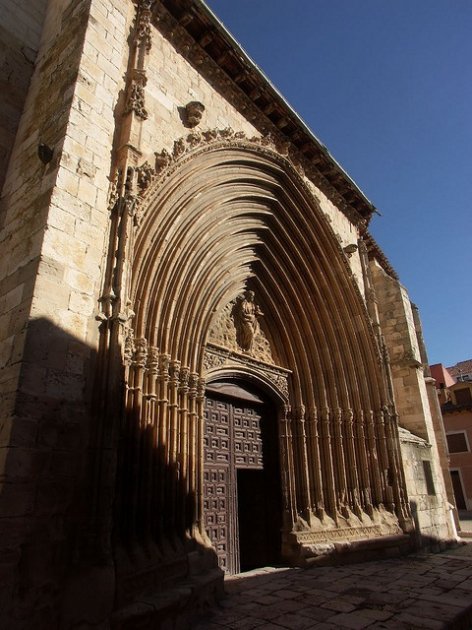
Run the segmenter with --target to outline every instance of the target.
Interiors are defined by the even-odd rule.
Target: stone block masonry
[[[74,511],[83,499],[80,481],[84,474],[90,417],[91,376],[96,342],[96,324],[93,314],[97,304],[108,220],[107,201],[111,163],[110,150],[114,132],[114,109],[126,64],[126,36],[133,13],[131,3],[76,0],[48,5],[39,49],[43,2],[32,3],[30,14],[19,17],[20,5],[3,9],[13,22],[3,24],[20,43],[28,37],[39,52],[29,61],[32,73],[27,98],[21,102],[30,81],[24,67],[15,68],[19,79],[17,115],[22,113],[3,188],[2,202],[0,280],[1,321],[0,340],[1,376],[0,380],[2,489],[0,508],[2,590],[0,604],[1,621],[11,628],[51,628],[59,624],[61,585],[64,568],[74,547]],[[53,149],[52,160],[44,164],[37,155],[40,142]],[[4,161],[11,149],[4,148]]]

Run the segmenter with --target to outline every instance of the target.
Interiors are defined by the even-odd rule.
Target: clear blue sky
[[[371,221],[372,232],[420,309],[430,362],[450,365],[472,357],[472,71],[472,0],[208,0],[207,4],[383,215]]]

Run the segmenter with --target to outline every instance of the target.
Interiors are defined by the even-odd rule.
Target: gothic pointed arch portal
[[[120,535],[125,539],[150,538],[165,548],[167,541],[194,539],[209,545],[203,522],[203,455],[205,378],[214,370],[247,369],[282,392],[279,407],[279,447],[284,499],[283,554],[293,562],[317,553],[318,544],[399,533],[409,518],[400,459],[396,416],[373,331],[360,293],[338,241],[303,176],[288,158],[262,139],[250,141],[238,135],[212,133],[203,144],[194,139],[178,143],[172,159],[165,151],[157,157],[162,172],[145,180],[137,224],[128,242],[127,295],[135,314],[128,340],[126,420],[123,441],[121,498],[117,513]],[[250,340],[230,342],[211,336],[226,312],[228,331],[234,323],[233,307],[248,288],[254,293],[266,349],[271,357],[261,356]]]

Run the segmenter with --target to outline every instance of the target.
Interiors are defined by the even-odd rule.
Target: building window
[[[472,403],[472,397],[470,388],[463,388],[454,390],[453,389],[456,400],[456,405],[467,405]]]
[[[469,450],[467,438],[465,431],[455,432],[447,433],[446,435],[448,447],[449,454],[457,453],[468,452]]]
[[[431,462],[427,460],[423,460],[423,467],[426,484],[428,496],[435,496],[436,494],[433,478],[432,470],[431,466]]]

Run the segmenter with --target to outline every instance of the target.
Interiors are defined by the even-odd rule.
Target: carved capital
[[[165,380],[169,379],[169,373],[170,355],[163,353],[159,354],[159,363],[158,368],[159,378]]]
[[[134,364],[140,367],[145,367],[147,358],[147,342],[145,338],[139,338],[135,340]]]
[[[205,395],[206,381],[203,377],[199,377],[197,383],[197,400],[203,400],[203,399]]]
[[[183,393],[188,393],[189,389],[189,379],[190,371],[188,367],[181,367],[180,371],[180,375],[179,390]]]
[[[125,365],[131,365],[135,352],[134,332],[130,328],[126,337],[125,336],[124,349],[124,353],[123,351]]]
[[[171,382],[175,384],[179,382],[180,370],[181,363],[177,360],[174,360],[169,362],[169,377]]]
[[[199,374],[197,373],[190,373],[189,378],[189,396],[194,399],[197,395],[198,390]]]
[[[158,348],[154,346],[150,346],[148,349],[147,366],[150,374],[157,375],[158,372],[159,354]]]

